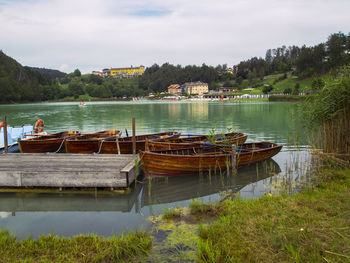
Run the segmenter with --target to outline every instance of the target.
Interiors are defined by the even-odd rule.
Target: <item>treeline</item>
[[[66,77],[66,73],[64,73],[58,70],[48,69],[44,68],[32,67],[27,67],[30,68],[32,70],[40,72],[40,73],[49,77],[52,79],[56,79],[56,80],[64,77],[65,75]]]
[[[131,78],[124,78],[118,79],[111,77],[102,77],[90,74],[82,75],[78,69],[68,75],[59,71],[36,68],[23,67],[17,62],[0,51],[0,90],[1,94],[0,103],[27,101],[35,101],[69,99],[77,99],[82,96],[105,99],[142,96],[152,92],[159,93],[167,90],[168,86],[175,83],[180,84],[187,82],[201,81],[208,83],[210,90],[217,90],[220,86],[229,87],[233,86],[242,89],[248,87],[261,87],[264,76],[277,73],[287,73],[291,71],[300,78],[323,74],[342,65],[350,63],[350,36],[340,32],[329,36],[326,42],[310,47],[284,46],[274,49],[267,50],[264,58],[253,57],[234,66],[234,74],[227,73],[228,65],[209,66],[205,64],[201,66],[190,65],[183,67],[179,65],[175,66],[167,63],[160,66],[155,64],[147,68],[142,76]],[[284,74],[283,79],[288,76]],[[268,89],[273,87],[264,87]]]
[[[350,33],[347,35],[341,32],[330,35],[325,43],[321,43],[317,45],[309,47],[303,46],[302,47],[292,46],[288,47],[284,46],[274,49],[270,49],[266,51],[265,59],[254,57],[246,61],[243,61],[238,64],[237,71],[237,78],[249,79],[254,78],[263,78],[264,76],[276,73],[284,73],[292,70],[298,76],[302,78],[325,73],[340,66],[350,63]]]
[[[142,96],[146,94],[145,91],[139,88],[139,82],[138,78],[123,78],[103,77],[91,74],[81,75],[81,72],[77,69],[72,73],[68,74],[60,80],[60,84],[61,84],[66,96],[73,96],[75,99],[82,95],[87,95],[91,97],[100,98],[120,98],[127,97]]]
[[[219,81],[225,80],[231,77],[230,74],[225,73],[227,65],[220,65],[215,68],[204,64],[201,66],[190,65],[183,67],[180,65],[175,66],[168,63],[166,63],[161,66],[156,64],[146,69],[144,74],[139,77],[139,87],[144,90],[155,92],[160,92],[165,91],[168,86],[172,84],[182,84],[186,82],[191,82],[200,81],[208,83],[210,89],[216,89],[218,80]]]

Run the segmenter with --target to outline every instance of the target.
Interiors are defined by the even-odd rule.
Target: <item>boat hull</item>
[[[14,143],[14,144],[8,146],[8,153],[16,153],[20,152],[20,151],[18,143]],[[0,153],[4,153],[5,152],[5,148],[3,147],[0,148]]]
[[[101,142],[106,139],[109,138],[116,138],[116,137],[121,135],[121,131],[115,130],[113,130],[109,131],[105,131],[94,134],[84,135],[73,137],[65,140],[65,148],[67,153],[77,153],[82,154],[99,153],[100,149]]]
[[[260,142],[241,145],[240,148],[245,149],[240,152],[238,151],[235,157],[229,152],[225,153],[216,148],[214,152],[209,152],[212,150],[205,150],[206,147],[188,148],[173,150],[152,152],[148,151],[140,152],[140,159],[144,173],[149,176],[166,175],[177,175],[187,173],[202,173],[212,171],[226,171],[227,169],[231,169],[231,160],[236,157],[236,167],[240,168],[254,163],[268,159],[277,154],[281,150],[282,145],[266,142]]]
[[[79,133],[75,131],[66,131],[64,132],[63,132],[52,134],[41,136],[37,136],[34,138],[20,140],[19,138],[18,142],[21,153],[35,153],[58,152],[65,152],[64,141],[66,139],[69,137],[73,136],[77,136]]]
[[[157,141],[151,140],[147,141],[147,150],[153,151],[162,150],[166,150],[179,149],[191,147],[197,147],[202,144],[208,143],[208,137],[210,136],[204,135],[197,136],[183,138],[179,138],[165,141]],[[223,136],[222,140],[215,140],[214,143],[217,144],[234,144],[236,143],[241,144],[245,142],[247,138],[247,135],[242,133],[230,133]],[[218,137],[220,135],[215,135]]]

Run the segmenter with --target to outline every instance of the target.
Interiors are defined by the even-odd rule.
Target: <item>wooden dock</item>
[[[16,187],[20,188],[27,187],[56,187],[60,188],[73,187],[96,187],[125,188],[129,187],[134,181],[139,171],[135,163],[136,156],[131,154],[116,155],[88,154],[73,154],[51,153],[35,154],[12,153],[8,154],[0,154],[0,187]]]

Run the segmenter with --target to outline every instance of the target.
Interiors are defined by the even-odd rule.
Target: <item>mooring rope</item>
[[[102,148],[102,144],[103,144],[105,140],[103,139],[102,139],[100,144],[99,149],[97,153],[98,154],[100,154],[100,152]]]
[[[61,144],[58,149],[55,153],[58,153],[60,151],[63,144],[66,140],[66,138],[64,138],[61,143]]]

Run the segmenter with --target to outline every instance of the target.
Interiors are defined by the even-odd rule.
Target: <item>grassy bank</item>
[[[202,262],[350,262],[350,169],[340,171],[324,171],[318,178],[322,178],[317,185],[292,196],[286,195],[275,196],[268,194],[258,199],[246,200],[239,198],[234,198],[213,204],[204,204],[194,200],[189,209],[176,209],[167,211],[164,215],[155,232],[168,233],[168,238],[163,238],[161,244],[154,242],[155,250],[164,251],[161,246],[167,243],[167,250],[176,252],[171,254],[172,260],[198,259]],[[151,252],[151,259],[158,258]],[[164,256],[164,260],[170,256]]]
[[[18,242],[15,236],[10,234],[6,231],[2,230],[0,233],[0,262],[133,262],[135,259],[148,254],[151,247],[151,239],[146,233],[141,232],[108,238],[102,238],[95,235],[77,236],[72,239],[49,235],[41,237],[36,240],[28,239]]]

